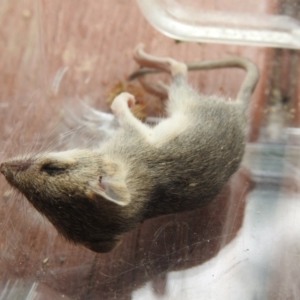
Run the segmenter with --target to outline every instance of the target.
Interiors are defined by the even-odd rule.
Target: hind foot
[[[187,73],[187,67],[185,63],[179,62],[171,58],[165,57],[157,57],[149,54],[144,51],[144,47],[142,44],[138,45],[134,51],[134,58],[138,64],[142,66],[143,67],[148,67],[161,70],[171,74],[173,77],[177,75],[181,75],[185,77]]]

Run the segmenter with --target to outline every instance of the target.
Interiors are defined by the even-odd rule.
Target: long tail
[[[251,61],[245,58],[237,57],[230,58],[217,60],[196,62],[186,63],[187,67],[189,71],[202,70],[207,70],[223,68],[243,68],[246,72],[246,76],[242,84],[237,96],[237,101],[241,101],[244,105],[245,109],[248,107],[252,94],[257,84],[259,77],[259,72],[257,66]],[[142,68],[130,75],[128,79],[131,80],[148,74],[152,74],[164,72],[164,71],[156,69],[150,68]],[[145,86],[147,83],[143,78],[143,85]],[[152,84],[150,90],[156,90]]]

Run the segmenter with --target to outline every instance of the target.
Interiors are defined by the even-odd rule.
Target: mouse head
[[[24,158],[14,158],[1,163],[1,171],[11,185],[24,194],[37,210],[46,216],[60,232],[68,239],[76,243],[80,243],[92,250],[98,252],[107,252],[114,248],[118,242],[118,235],[128,230],[128,218],[124,219],[125,212],[131,201],[125,181],[126,174],[123,167],[97,151],[87,150],[73,150],[69,151],[41,154]]]

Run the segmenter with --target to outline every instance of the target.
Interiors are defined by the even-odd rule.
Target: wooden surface
[[[145,21],[133,0],[98,1],[44,0],[3,0],[0,5],[0,161],[10,156],[48,149],[56,149],[61,146],[57,140],[66,104],[76,109],[78,99],[84,99],[98,108],[108,111],[109,107],[105,102],[107,93],[118,80],[123,80],[137,67],[132,58],[132,51],[139,42],[145,43],[149,52],[159,55],[165,55],[186,61],[220,58],[233,54],[250,58],[259,66],[261,78],[252,100],[250,111],[251,121],[250,140],[256,141],[266,111],[264,104],[270,102],[273,90],[287,94],[289,108],[294,108],[292,117],[295,125],[299,123],[299,87],[295,80],[282,80],[293,65],[296,76],[299,69],[298,54],[294,51],[227,45],[228,46],[184,43],[176,43],[156,31]],[[208,206],[196,211],[147,221],[125,236],[121,245],[109,254],[96,254],[79,246],[71,245],[58,235],[51,225],[32,208],[22,196],[11,190],[1,175],[0,182],[0,299],[25,299],[33,290],[37,299],[131,299],[132,292],[150,281],[155,295],[166,295],[166,277],[169,272],[197,266],[212,258],[230,241],[234,238],[243,221],[246,194],[251,188],[251,174],[242,168],[231,180],[217,199]],[[243,79],[243,72],[239,70],[223,70],[190,74],[191,83],[204,93],[218,93],[234,98]],[[155,107],[147,104],[149,114],[155,112]],[[280,74],[274,79],[274,73]]]

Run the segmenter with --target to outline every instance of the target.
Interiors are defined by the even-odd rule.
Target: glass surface
[[[25,198],[9,187],[1,174],[0,179],[0,300],[149,300],[192,300],[196,299],[229,300],[300,300],[300,130],[300,77],[299,52],[285,48],[293,48],[295,44],[289,44],[283,49],[204,43],[176,43],[152,28],[141,14],[135,0],[121,1],[86,1],[60,0],[45,1],[37,0],[2,0],[0,6],[0,163],[9,157],[44,151],[80,147],[90,144],[96,145],[106,134],[98,136],[100,127],[108,135],[115,129],[111,116],[103,114],[103,122],[99,124],[91,117],[92,128],[82,128],[87,119],[81,118],[84,112],[78,102],[84,101],[97,109],[109,112],[106,96],[118,80],[126,82],[126,76],[138,68],[132,58],[132,51],[138,43],[143,42],[150,53],[170,56],[183,61],[208,60],[234,55],[239,55],[254,60],[260,71],[260,80],[250,104],[250,136],[242,166],[226,185],[220,195],[208,205],[193,211],[147,220],[122,237],[122,243],[108,254],[96,254],[79,245],[74,245],[59,236],[51,224],[33,208]],[[207,18],[234,13],[239,17],[246,12],[252,16],[258,13],[281,19],[274,28],[282,28],[284,34],[291,38],[292,28],[298,24],[293,18],[300,12],[298,4],[291,1],[199,1],[160,2],[180,6],[186,4],[212,12]],[[244,77],[243,71],[231,69],[189,73],[189,81],[204,94],[213,93],[234,99]],[[148,121],[153,123],[162,112],[154,104]],[[69,127],[67,112],[71,114],[78,127]],[[263,18],[253,25],[255,31],[263,25]],[[146,108],[150,108],[155,100],[147,97]],[[280,23],[286,15],[288,22]],[[267,31],[271,21],[267,18]],[[246,43],[242,38],[238,43]]]

